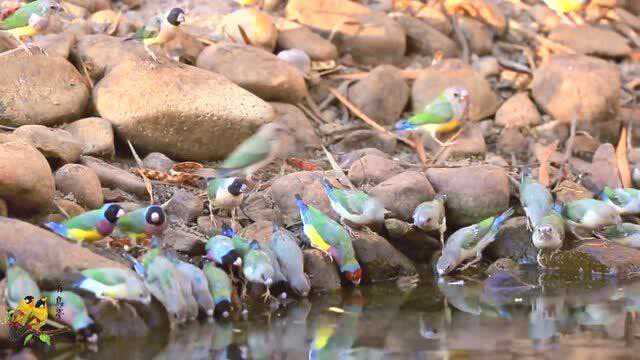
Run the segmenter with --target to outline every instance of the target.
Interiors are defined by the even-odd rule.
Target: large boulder
[[[90,94],[82,76],[71,63],[62,57],[37,55],[31,56],[6,56],[0,57],[0,124],[11,124],[24,125],[28,124],[53,125],[80,118],[85,112]]]
[[[78,161],[82,153],[83,148],[83,144],[77,140],[67,131],[55,128],[51,128],[41,125],[23,125],[15,130],[13,134],[28,141],[36,147],[45,157],[56,160],[59,160],[65,163],[72,163]]]
[[[603,121],[615,118],[618,112],[621,89],[620,73],[616,65],[597,58],[579,55],[555,55],[535,71],[531,85],[533,98],[538,105],[557,120],[564,122],[571,122],[574,117],[581,121],[587,122]]]
[[[235,44],[219,44],[206,47],[199,56],[197,62],[197,66],[223,75],[234,83],[267,101],[278,101],[296,103],[303,99],[308,94],[304,78],[300,71],[288,63],[274,55],[260,48]]]
[[[256,131],[258,127],[272,120],[275,116],[273,107],[232,83],[220,75],[186,65],[170,64],[151,65],[143,62],[127,62],[118,66],[108,73],[94,88],[93,102],[98,114],[111,121],[120,137],[130,140],[138,150],[163,152],[173,158],[194,160],[220,159],[226,156],[238,145]]]
[[[14,141],[15,142],[0,143],[0,197],[7,202],[10,214],[15,215],[22,215],[45,210],[51,207],[55,190],[54,180],[50,166],[44,156],[32,146],[26,142]]]
[[[426,171],[427,176],[437,193],[447,194],[446,209],[447,223],[454,227],[470,225],[489,217],[494,216],[506,210],[509,205],[510,190],[508,177],[504,169],[488,165],[480,165],[458,168],[431,168]]]
[[[394,279],[404,276],[412,276],[417,274],[416,269],[414,264],[403,254],[394,248],[386,239],[375,233],[370,231],[359,231],[354,233],[353,244],[358,260],[363,270],[363,275],[364,281],[368,283]]]
[[[434,190],[429,181],[422,173],[414,171],[405,171],[388,179],[374,187],[369,193],[378,198],[394,217],[406,220],[410,220],[416,207],[421,203],[425,201],[432,200],[435,194]]]

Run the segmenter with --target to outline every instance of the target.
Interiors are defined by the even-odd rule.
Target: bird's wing
[[[160,33],[161,27],[161,19],[158,17],[154,17],[143,26],[134,34],[134,38],[139,39],[139,40],[152,38],[156,37]]]
[[[102,219],[102,210],[91,210],[93,211],[86,212],[70,219],[65,222],[65,225],[70,229],[94,230],[98,221]]]
[[[565,215],[570,219],[575,220],[579,220],[583,218],[585,214],[589,209],[589,205],[590,203],[582,201],[575,201],[566,205],[564,208]]]
[[[361,191],[349,191],[345,193],[347,202],[346,200],[347,209],[350,213],[357,214],[361,214],[364,210],[364,204],[371,198],[367,194]]]
[[[424,111],[415,115],[408,119],[409,123],[418,126],[428,124],[438,124],[445,123],[452,119],[453,115],[453,110],[449,102],[444,98],[444,97],[440,97],[425,107]]]
[[[87,277],[99,282],[103,284],[111,286],[119,284],[123,282],[123,280],[119,273],[115,269],[103,268],[95,268],[91,269],[82,270],[82,274]]]
[[[481,232],[480,226],[477,224],[478,225],[474,225],[469,229],[469,233],[464,234],[464,239],[461,243],[461,248],[467,250],[474,248],[478,243],[482,237]]]
[[[0,30],[7,30],[27,26],[30,16],[35,13],[40,5],[39,0],[34,2],[28,3],[19,8],[18,10],[8,17],[0,22]]]
[[[237,149],[235,149],[223,163],[221,168],[228,169],[234,169],[243,168],[259,162],[267,158],[270,152],[271,148],[269,140],[262,136],[254,135],[241,144]]]

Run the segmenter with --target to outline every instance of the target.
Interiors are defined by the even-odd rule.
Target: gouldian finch
[[[234,177],[230,178],[215,178],[209,181],[207,185],[207,194],[209,202],[209,207],[210,213],[213,213],[213,208],[218,208],[230,210],[232,211],[232,217],[235,218],[235,211],[241,204],[247,187],[242,178]]]
[[[40,298],[40,289],[28,272],[18,265],[17,265],[15,257],[9,255],[7,258],[7,268],[6,273],[7,283],[5,291],[5,297],[10,308],[15,308],[29,296],[33,297],[31,302],[27,302],[28,305],[33,306],[35,301]]]
[[[612,189],[605,186],[600,195],[601,200],[616,208],[621,215],[636,215],[640,214],[640,190],[632,188],[626,188]]]
[[[379,224],[384,222],[384,216],[386,211],[382,203],[374,197],[368,195],[362,191],[346,189],[340,189],[333,186],[327,179],[323,179],[322,183],[325,191],[330,201],[331,206],[342,218],[359,225]]]
[[[303,231],[312,247],[316,248],[330,255],[339,264],[340,270],[344,275],[346,279],[355,285],[359,285],[362,275],[362,270],[356,258],[351,238],[348,232],[339,224],[317,209],[312,206],[305,204],[300,195],[296,193],[295,200],[300,212],[303,224]]]
[[[472,261],[465,265],[462,270],[478,262],[482,259],[482,251],[493,241],[500,227],[514,212],[513,208],[509,208],[499,216],[486,219],[477,224],[462,228],[453,233],[448,239],[444,248],[441,256],[438,260],[436,266],[438,274],[442,276],[450,273],[466,260],[475,257]]]
[[[304,272],[303,254],[294,236],[287,230],[279,226],[274,226],[270,244],[270,248],[272,249],[277,257],[280,267],[292,290],[300,296],[306,297],[309,293],[311,287],[309,279]]]
[[[68,325],[82,338],[93,343],[97,342],[98,336],[98,327],[88,313],[84,300],[76,294],[70,291],[53,292],[45,292],[49,305],[49,316],[54,319]]]
[[[190,282],[193,295],[200,309],[210,317],[214,315],[215,304],[213,300],[207,279],[203,271],[199,268],[192,264],[170,257],[176,267]]]
[[[86,212],[60,223],[52,222],[45,224],[50,230],[68,239],[77,241],[79,245],[84,241],[89,241],[91,242],[99,240],[111,234],[115,228],[120,218],[125,215],[125,211],[117,204],[105,204],[99,209]]]
[[[287,294],[288,283],[286,278],[280,266],[277,256],[273,250],[268,246],[261,246],[260,249],[269,257],[273,271],[273,284],[270,286],[274,289],[274,293],[276,297],[280,297],[282,299],[286,299],[288,295]]]
[[[239,253],[235,248],[232,238],[222,235],[217,235],[210,238],[205,247],[206,253],[205,257],[219,265],[226,267],[233,265],[241,266],[242,260]]]
[[[21,39],[21,37],[30,37],[36,35],[46,29],[48,25],[49,17],[52,12],[59,12],[63,10],[61,5],[58,0],[37,0],[23,5],[15,12],[3,20],[0,20],[0,31],[9,34],[15,38],[29,55],[31,52]]]
[[[285,126],[279,123],[269,123],[264,125],[252,136],[239,145],[225,160],[222,165],[217,171],[217,176],[223,178],[227,177],[242,176],[249,177],[256,171],[272,162],[283,151],[284,141],[290,132]]]
[[[417,227],[426,232],[438,230],[440,234],[440,239],[443,249],[444,247],[444,234],[447,228],[446,226],[445,203],[447,198],[446,194],[439,194],[431,201],[422,202],[414,211],[413,216],[413,224]]]
[[[250,241],[247,239],[237,234],[229,225],[223,224],[222,229],[222,235],[232,239],[233,246],[237,254],[243,259],[250,250]]]
[[[131,37],[124,40],[136,39],[142,41],[145,49],[150,56],[157,62],[159,62],[159,60],[149,46],[157,44],[162,45],[174,39],[179,30],[179,26],[185,21],[185,12],[180,8],[173,8],[166,13],[166,14],[153,17]]]
[[[230,316],[231,308],[231,302],[232,284],[228,274],[210,262],[206,262],[203,267],[204,273],[208,282],[209,288],[215,304],[215,316],[218,318],[227,318]]]
[[[117,222],[117,226],[120,231],[128,236],[130,239],[135,241],[156,235],[157,236],[161,235],[164,231],[166,227],[166,215],[162,207],[157,205],[152,205],[150,206],[134,210],[119,218]]]
[[[640,225],[632,223],[623,223],[619,224],[604,226],[600,231],[596,231],[596,235],[601,238],[618,243],[625,246],[640,249]]]
[[[580,199],[566,204],[563,209],[563,216],[567,219],[567,223],[573,230],[578,227],[593,230],[601,226],[621,223],[621,219],[619,213],[615,208],[603,201],[592,199]]]
[[[110,301],[119,300],[138,302],[146,305],[151,302],[151,294],[142,280],[133,271],[117,268],[94,268],[81,271],[82,278],[74,283],[74,287],[85,290],[94,294],[97,298]]]
[[[541,219],[551,211],[553,207],[553,199],[550,191],[544,186],[532,178],[529,169],[523,169],[521,176],[521,180],[519,189],[520,197],[520,201],[527,217],[527,224],[529,229],[533,229],[540,223]]]
[[[235,0],[235,2],[244,7],[247,6],[251,6],[256,4],[260,2],[262,0]]]
[[[252,241],[250,244],[250,248],[246,255],[243,258],[243,270],[244,278],[249,282],[262,284],[267,288],[264,296],[266,300],[270,297],[270,287],[274,284],[275,278],[275,271],[273,267],[271,259],[267,253],[263,251],[257,241]]]
[[[558,251],[562,247],[565,236],[564,220],[561,215],[561,209],[558,209],[554,206],[546,215],[542,217],[538,223],[534,228],[532,234],[532,241],[534,246],[539,250],[538,255],[538,263],[543,266],[540,258],[541,254],[541,251],[548,250]]]

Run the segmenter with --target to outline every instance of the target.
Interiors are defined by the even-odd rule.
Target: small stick
[[[452,26],[456,37],[462,49],[462,59],[466,64],[470,64],[470,51],[468,42],[463,30],[460,28],[458,20],[456,15],[452,13],[451,19]]]
[[[5,125],[0,125],[0,129],[9,131],[13,131],[17,129],[16,127],[7,126]]]
[[[59,205],[57,201],[54,200],[54,204],[59,211],[68,219],[70,218],[70,215]]]
[[[627,127],[622,127],[619,141],[618,145],[616,149],[616,154],[618,170],[622,184],[624,188],[628,188],[632,187],[631,174],[629,166],[629,162],[627,156]]]
[[[154,198],[152,185],[150,181],[146,176],[142,170],[143,167],[144,169],[143,163],[141,159],[138,155],[130,140],[127,140],[127,143],[137,164],[139,168],[137,170],[138,174],[142,177],[145,184],[145,186],[150,198],[150,203],[153,204],[154,202]]]
[[[339,176],[339,180],[350,187],[350,188],[355,189],[355,187],[348,178],[342,169],[336,161],[334,157],[328,150],[325,146],[322,146],[322,150],[323,150],[330,164],[334,171],[338,172]]]

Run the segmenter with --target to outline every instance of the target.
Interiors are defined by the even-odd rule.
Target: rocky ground
[[[195,260],[203,254],[206,239],[216,232],[209,219],[203,180],[190,171],[194,168],[212,168],[261,125],[276,120],[291,129],[288,154],[256,175],[257,180],[241,207],[239,224],[247,236],[258,239],[267,235],[280,210],[285,224],[299,233],[300,219],[292,194],[300,193],[305,200],[335,218],[316,174],[332,169],[328,176],[337,176],[320,146],[325,145],[352,184],[379,198],[390,212],[381,233],[355,231],[354,246],[367,283],[416,275],[420,268],[428,269],[440,246],[435,234],[424,234],[409,225],[416,205],[446,192],[448,231],[474,223],[519,204],[514,182],[521,167],[529,164],[561,202],[592,196],[606,186],[629,186],[640,157],[636,142],[638,113],[640,1],[593,1],[580,13],[585,25],[565,24],[545,4],[486,0],[447,0],[443,2],[315,0],[264,1],[263,8],[240,8],[232,1],[180,1],[187,14],[179,36],[155,52],[162,60],[154,63],[139,42],[121,40],[154,15],[176,4],[162,1],[69,0],[63,6],[77,18],[69,22],[53,17],[46,34],[34,37],[31,56],[0,38],[0,125],[0,179],[0,254],[14,253],[42,286],[50,287],[67,272],[98,266],[128,266],[120,257],[118,244],[105,250],[110,238],[82,248],[38,227],[46,221],[59,221],[113,201],[127,208],[168,201],[171,224],[164,236],[165,243]],[[426,141],[430,164],[423,168],[410,142],[388,130],[399,119],[419,110],[450,85],[464,87],[471,93],[470,120],[453,145],[445,149]],[[640,264],[640,250],[586,243],[575,247],[568,241],[561,262],[571,274],[592,271],[614,273],[623,278],[634,277]],[[485,254],[486,262],[507,257],[521,264],[535,264],[536,254],[521,214],[509,220]],[[117,319],[128,318],[127,334],[145,334],[152,328],[138,309],[128,305],[117,312],[107,304],[94,303],[89,310],[109,335],[124,335]],[[331,291],[343,286],[336,268],[316,250],[304,249],[304,261],[314,292]],[[280,50],[301,49],[311,58],[311,69],[298,69]],[[144,159],[136,164],[127,140]],[[6,0],[1,7],[8,8],[17,5]]]

